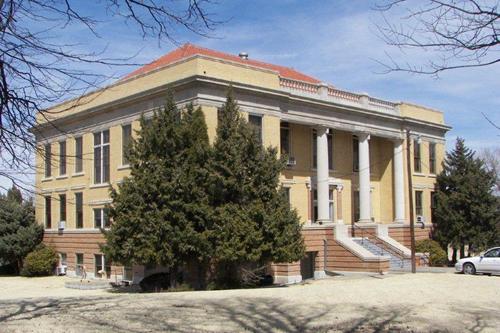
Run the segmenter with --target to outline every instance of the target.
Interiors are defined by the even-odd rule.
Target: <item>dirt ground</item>
[[[194,332],[500,332],[500,277],[470,276],[448,273],[420,273],[415,275],[407,274],[395,274],[383,276],[360,275],[329,278],[294,286],[258,289],[151,294],[74,290],[63,288],[65,278],[57,277],[30,279],[15,277],[0,277],[0,332]]]

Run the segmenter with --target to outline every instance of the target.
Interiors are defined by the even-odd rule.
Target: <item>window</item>
[[[335,214],[334,207],[334,188],[330,186],[329,191],[329,220],[333,222]],[[312,220],[315,221],[318,219],[318,194],[317,189],[314,189],[313,192],[313,203],[312,201],[313,213]]]
[[[414,172],[421,172],[421,145],[419,142],[419,140],[415,139],[414,142]]]
[[[45,199],[45,228],[50,229],[51,229],[51,198],[50,196],[46,196]]]
[[[289,205],[290,207],[290,187],[283,187],[283,188],[285,195],[286,198]]]
[[[77,276],[83,276],[84,274],[84,255],[81,253],[76,253],[76,259],[75,272]]]
[[[123,125],[122,128],[122,165],[128,165],[129,161],[126,155],[131,143],[131,139],[132,129],[130,124],[126,125]]]
[[[60,210],[60,221],[66,221],[66,196],[65,194],[61,194],[60,196],[59,194]]]
[[[83,228],[83,195],[80,191],[79,193],[75,193],[75,214],[76,228]]]
[[[489,251],[484,254],[484,257],[500,257],[500,249],[493,249]]]
[[[290,141],[290,134],[289,123],[285,122],[281,122],[280,133],[280,147],[281,155],[287,155],[289,156],[291,152]]]
[[[100,254],[96,254],[95,257],[95,276],[97,277],[101,277],[110,278],[111,272],[111,266],[109,262],[106,262],[104,255]]]
[[[417,216],[422,216],[423,214],[423,208],[422,204],[423,202],[422,198],[423,196],[423,192],[421,191],[415,191],[415,211]]]
[[[436,192],[431,192],[430,194],[431,200],[430,204],[431,208],[431,219],[434,220],[434,215],[437,203],[437,199]]]
[[[65,175],[66,173],[66,141],[62,141],[60,142],[59,143],[59,174],[61,175]]]
[[[436,172],[436,144],[434,143],[429,143],[429,172],[433,174],[437,173]]]
[[[82,137],[78,137],[76,138],[75,139],[75,173],[79,173],[83,171],[83,142]]]
[[[109,182],[109,178],[110,170],[109,172],[110,155],[109,130],[105,130],[105,131],[94,133],[94,183],[98,184],[101,183],[105,183]]]
[[[360,217],[360,195],[359,191],[354,191],[353,194],[353,221],[355,222],[359,221]]]
[[[96,208],[98,209],[94,209],[94,225],[96,229],[103,228],[109,228],[110,226],[110,221],[108,216],[108,212],[106,208]]]
[[[328,162],[329,170],[333,170],[333,137],[331,133],[331,132],[327,134],[328,146]],[[313,137],[312,135],[313,141],[313,146],[312,150],[313,156],[313,168],[317,168],[317,134],[316,130],[313,130]]]
[[[359,142],[357,137],[353,137],[353,171],[355,172],[359,171]]]
[[[44,154],[45,172],[45,177],[50,177],[51,175],[51,146],[50,144],[46,144],[44,148]]]
[[[259,142],[262,143],[262,117],[257,115],[249,115],[249,124],[255,129]]]

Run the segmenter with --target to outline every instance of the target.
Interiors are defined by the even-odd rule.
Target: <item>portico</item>
[[[343,184],[342,174],[340,178],[330,177],[329,154],[335,154],[335,151],[329,151],[328,136],[334,130],[325,126],[313,126],[315,132],[316,166],[315,173],[311,178],[314,194],[313,206],[316,206],[313,223],[321,224],[330,223],[343,223],[342,204],[344,193],[343,189],[347,184]],[[349,193],[359,193],[358,200],[359,218],[353,222],[363,224],[377,222],[373,220],[372,199],[373,184],[371,179],[373,175],[370,147],[371,134],[364,132],[353,132],[352,135],[356,138],[354,142],[357,146],[352,148],[352,153],[358,155],[353,157],[354,163],[358,165],[352,173],[353,179]],[[390,190],[385,184],[378,187],[380,192],[379,197],[387,198],[383,191],[391,193],[393,212],[391,222],[400,223],[405,223],[405,199],[403,145],[403,140],[396,138],[380,138],[392,144],[391,151],[383,151],[384,155],[391,154],[392,173]],[[335,214],[332,216],[332,200],[335,201]],[[348,158],[348,156],[340,156],[336,153],[334,160],[341,158]],[[380,158],[374,163],[380,163]]]

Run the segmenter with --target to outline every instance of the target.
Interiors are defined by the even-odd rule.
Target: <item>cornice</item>
[[[134,94],[75,113],[54,120],[50,123],[44,123],[36,126],[33,130],[39,133],[54,127],[77,121],[82,118],[88,118],[95,114],[102,112],[119,109],[148,99],[152,97],[158,97],[162,95],[167,88],[177,88],[196,83],[222,87],[226,88],[231,85],[235,91],[239,90],[276,98],[280,99],[283,103],[287,104],[302,103],[310,107],[333,110],[344,112],[353,112],[357,115],[373,119],[377,119],[394,123],[399,125],[401,131],[407,125],[413,126],[416,125],[434,129],[444,133],[452,128],[447,125],[434,123],[413,118],[391,114],[375,110],[351,105],[347,105],[330,100],[321,99],[321,95],[316,98],[309,96],[298,95],[288,91],[267,88],[215,78],[199,75],[194,75],[173,82],[164,84],[151,89]],[[196,99],[209,100],[215,105],[221,102],[220,98],[203,96],[203,98],[198,97],[190,99],[186,101],[177,101],[181,103]],[[275,115],[282,115],[282,119],[287,119],[286,114],[291,114],[286,111],[269,108],[267,110]],[[253,107],[242,104],[243,109]],[[153,110],[141,110],[143,114]],[[182,60],[188,61],[191,57]],[[311,116],[312,120],[315,118]]]

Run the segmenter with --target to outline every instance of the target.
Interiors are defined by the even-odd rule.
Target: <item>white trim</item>
[[[117,167],[117,170],[126,170],[131,168],[130,164],[126,164],[128,165],[121,165]]]
[[[102,232],[98,229],[92,228],[75,228],[67,229],[65,228],[63,232],[64,233],[74,234],[85,233],[100,233]],[[44,228],[44,232],[47,233],[51,234],[54,233],[60,233],[60,231],[59,230],[54,228],[48,229]],[[78,253],[80,252],[75,252]]]
[[[106,204],[112,203],[112,199],[99,199],[97,200],[92,200],[88,202],[88,205],[93,206],[105,205]]]
[[[57,176],[56,177],[55,179],[57,180],[66,179],[69,177],[67,176],[69,175],[66,174]]]
[[[89,185],[89,189],[93,189],[100,188],[110,187],[112,185],[109,183],[102,183],[100,184],[93,184]]]
[[[80,177],[85,175],[86,174],[82,171],[82,172],[74,173],[70,176],[72,177]]]
[[[78,185],[72,186],[71,185],[70,190],[80,190],[85,189],[86,185],[81,184],[83,185]]]

